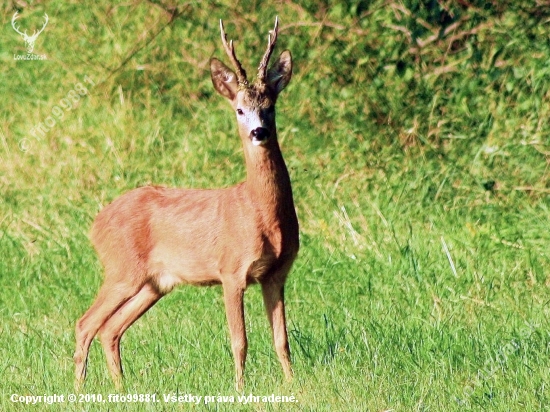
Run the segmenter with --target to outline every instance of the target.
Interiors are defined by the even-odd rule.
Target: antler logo
[[[40,34],[45,28],[48,22],[48,15],[45,13],[44,15],[45,21],[41,29],[38,31],[35,30],[31,36],[27,35],[27,31],[21,32],[15,24],[18,17],[18,11],[12,16],[12,26],[15,31],[23,37],[25,44],[28,53],[32,53],[34,49],[36,39],[37,39]]]

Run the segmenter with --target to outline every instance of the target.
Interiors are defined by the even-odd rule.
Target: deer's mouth
[[[256,138],[252,138],[251,141],[254,146],[260,146],[266,143],[268,139],[266,138],[265,138],[261,140]]]

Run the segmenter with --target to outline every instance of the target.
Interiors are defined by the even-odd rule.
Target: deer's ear
[[[280,55],[278,59],[270,68],[267,73],[267,82],[270,87],[274,90],[277,95],[287,86],[290,81],[292,74],[292,59],[291,54],[289,50],[284,50]]]
[[[215,58],[210,59],[211,77],[214,86],[218,93],[230,100],[234,100],[236,94],[238,89],[238,85],[236,76],[234,72],[223,63]]]

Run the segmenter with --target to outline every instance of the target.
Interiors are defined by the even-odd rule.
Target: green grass
[[[35,53],[49,57],[42,61],[15,61],[12,55],[24,53],[23,41],[8,24],[17,8],[1,5],[3,27],[0,48],[0,285],[0,410],[42,409],[12,403],[9,396],[73,393],[74,324],[92,302],[102,280],[101,269],[87,235],[97,211],[121,194],[143,184],[211,188],[232,185],[244,179],[244,165],[233,114],[211,84],[207,62],[212,55],[223,58],[217,19],[224,18],[228,35],[236,40],[237,53],[251,74],[264,49],[266,33],[277,13],[282,23],[278,49],[290,48],[295,62],[294,78],[278,101],[279,138],[292,179],[301,230],[301,251],[285,287],[295,380],[285,384],[272,346],[259,289],[251,287],[246,294],[246,321],[249,339],[245,394],[296,396],[297,404],[201,404],[195,410],[537,411],[550,409],[550,309],[550,123],[550,48],[547,11],[541,2],[478,2],[417,2],[349,1],[333,7],[327,2],[287,2],[268,7],[255,2],[186,3],[171,21],[170,2],[89,3],[51,0],[21,9],[20,27],[38,26],[45,11],[51,20],[36,42]],[[233,365],[220,288],[180,287],[164,298],[125,334],[122,347],[128,393],[184,394],[239,396],[233,389]],[[99,343],[93,342],[85,394],[115,394]],[[57,404],[47,410],[167,410],[192,408],[161,402],[154,404]],[[33,138],[30,129],[59,112],[54,109],[81,81],[88,89],[45,135]]]

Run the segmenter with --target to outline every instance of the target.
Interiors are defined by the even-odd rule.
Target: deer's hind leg
[[[99,330],[108,319],[123,305],[139,291],[139,285],[134,286],[125,282],[116,283],[105,281],[99,291],[95,301],[82,317],[78,321],[75,328],[76,344],[74,357],[75,365],[75,385],[78,390],[83,383],[86,375],[87,362],[90,345]]]
[[[99,336],[106,356],[108,368],[115,385],[118,389],[122,389],[122,376],[123,374],[120,353],[120,340],[125,331],[163,296],[155,287],[149,284],[145,284],[135,295],[128,300],[111,315],[104,323],[99,330]]]

